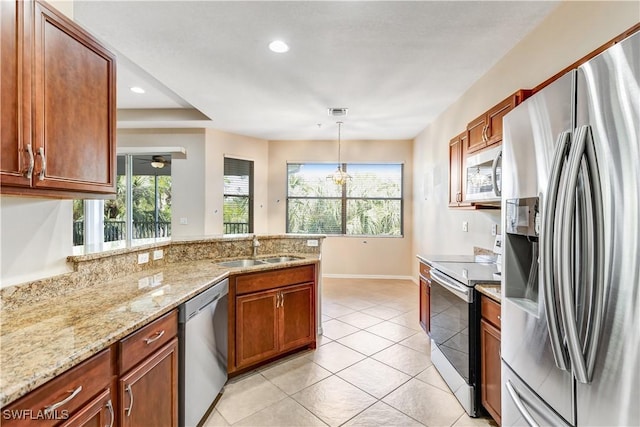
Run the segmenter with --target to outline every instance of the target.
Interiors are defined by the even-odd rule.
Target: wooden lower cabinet
[[[279,352],[277,332],[278,328],[278,319],[276,306],[280,293],[273,290],[240,296],[236,300],[237,311],[236,316],[236,358],[238,367],[246,366],[270,358]]]
[[[430,335],[430,297],[431,279],[430,272],[431,268],[427,263],[419,262],[419,321],[422,328]]]
[[[481,404],[500,426],[501,422],[501,359],[500,355],[501,335],[499,317],[495,317],[495,307],[497,306],[499,314],[499,304],[483,296],[482,299],[482,318],[480,323],[481,367]]]
[[[115,415],[112,397],[111,389],[107,389],[97,397],[93,401],[89,403],[61,426],[66,427],[113,427],[115,425]]]
[[[280,350],[285,351],[305,345],[315,340],[315,318],[310,314],[315,313],[314,306],[314,284],[304,284],[297,286],[291,286],[281,290],[281,301],[278,326]]]
[[[238,372],[299,348],[308,347],[315,348],[316,336],[315,299],[315,265],[304,266],[240,275],[232,278],[230,282],[229,333],[229,348],[228,369],[230,374]]]
[[[89,421],[95,418],[106,420],[102,425],[107,427],[113,418],[106,414],[109,412],[107,402],[113,410],[111,387],[112,378],[111,349],[106,349],[60,375],[9,405],[2,409],[2,426],[50,426],[71,425],[75,426],[90,425]]]
[[[178,378],[178,339],[174,338],[165,346],[147,358],[119,379],[119,413],[120,425],[124,427],[132,426],[177,426],[178,408],[177,404]]]

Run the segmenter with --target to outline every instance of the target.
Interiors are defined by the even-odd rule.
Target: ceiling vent
[[[328,115],[332,117],[342,117],[346,116],[348,112],[348,108],[328,108]]]

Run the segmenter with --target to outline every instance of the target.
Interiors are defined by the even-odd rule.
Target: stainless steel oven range
[[[458,400],[471,417],[478,416],[480,401],[480,363],[479,353],[480,349],[479,334],[480,312],[480,301],[474,289],[475,283],[496,283],[500,281],[496,264],[460,262],[432,262],[430,295],[431,349],[432,362]]]

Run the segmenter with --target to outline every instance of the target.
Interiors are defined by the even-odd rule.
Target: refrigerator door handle
[[[558,313],[555,289],[555,280],[553,264],[555,259],[553,251],[554,231],[554,226],[560,187],[561,175],[566,153],[569,147],[571,134],[568,130],[559,134],[546,193],[546,198],[540,242],[542,248],[540,252],[542,255],[541,260],[542,280],[544,291],[546,314],[551,346],[556,365],[560,370],[568,370],[569,363],[565,349],[562,341],[560,327],[560,317]]]
[[[594,229],[586,241],[590,242],[586,246],[587,256],[591,256],[590,262],[594,263],[601,259],[603,255],[601,247],[603,231],[599,230],[602,226],[602,204],[600,188],[595,161],[595,150],[589,126],[582,126],[576,130],[575,143],[572,147],[569,157],[569,168],[567,176],[567,191],[565,195],[562,221],[564,225],[561,237],[562,256],[560,297],[561,301],[561,308],[566,334],[567,346],[576,380],[583,383],[590,383],[595,363],[595,354],[600,333],[602,313],[602,281],[598,278],[592,285],[594,300],[590,305],[587,332],[583,349],[578,329],[578,323],[574,298],[574,286],[583,286],[582,282],[574,284],[574,265],[569,259],[573,250],[574,240],[574,229],[579,229],[579,225],[574,223],[574,218],[576,206],[576,194],[578,190],[578,177],[583,170],[588,171],[583,175],[586,179],[585,184],[589,196],[598,198],[599,201],[588,201],[585,205],[587,209],[586,217]],[[596,264],[593,268],[597,270],[597,276],[601,276],[600,265]],[[596,234],[596,248],[592,248],[593,234]],[[596,205],[595,213],[592,204]],[[587,161],[582,161],[586,155]]]
[[[605,258],[604,235],[604,207],[600,180],[594,142],[591,127],[585,129],[587,141],[586,146],[586,156],[589,167],[589,181],[591,185],[594,212],[593,219],[594,230],[592,234],[595,240],[594,278],[592,303],[590,305],[590,323],[585,341],[586,351],[586,360],[588,376],[587,381],[591,381],[594,369],[599,340],[601,336],[604,313],[604,291],[605,285],[604,274]]]
[[[539,425],[532,416],[526,408],[524,403],[517,392],[512,385],[511,381],[507,380],[505,384],[507,390],[516,407],[522,416],[528,424],[532,427],[539,427]]]
[[[502,158],[502,149],[500,149],[498,153],[494,159],[492,165],[492,184],[494,192],[497,197],[501,197],[501,190],[498,185],[497,178],[497,168],[501,158]]]

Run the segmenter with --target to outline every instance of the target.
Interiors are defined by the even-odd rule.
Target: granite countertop
[[[477,284],[475,287],[476,290],[497,302],[501,304],[502,296],[501,289],[501,285],[497,284]]]
[[[218,265],[222,260],[203,260],[167,264],[163,267],[131,274],[125,277],[93,285],[60,297],[53,297],[49,300],[25,304],[13,310],[3,310],[0,314],[0,362],[2,369],[0,380],[0,408],[15,400],[143,326],[232,274],[250,271],[262,271],[315,263],[319,261],[320,254],[272,254],[276,255],[293,255],[301,259],[273,264],[264,264],[246,268],[229,268]]]

